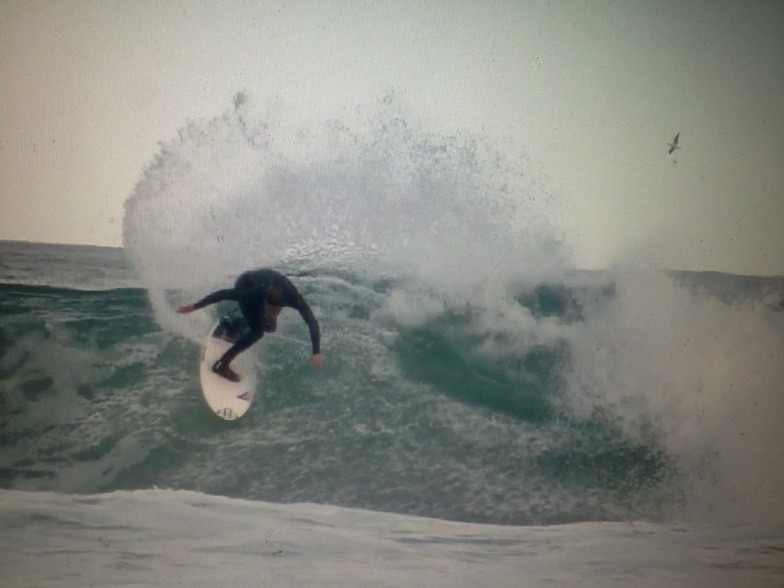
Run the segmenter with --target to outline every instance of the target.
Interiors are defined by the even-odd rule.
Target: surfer
[[[320,351],[320,332],[319,325],[311,309],[297,289],[284,275],[269,269],[244,272],[236,281],[234,289],[225,289],[214,292],[193,304],[179,307],[177,313],[186,314],[212,304],[227,300],[238,302],[249,329],[212,367],[213,372],[233,382],[240,382],[240,376],[230,368],[230,363],[240,354],[262,338],[265,332],[275,333],[277,325],[277,319],[284,306],[296,309],[309,327],[312,346],[311,366],[319,370],[322,366]]]

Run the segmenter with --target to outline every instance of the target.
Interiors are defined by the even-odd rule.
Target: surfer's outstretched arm
[[[178,308],[177,313],[186,314],[213,304],[226,300],[237,300],[237,294],[235,289],[223,289],[212,293],[195,303],[190,305],[185,305]]]
[[[320,350],[320,330],[318,322],[310,308],[301,296],[300,299],[295,307],[299,312],[303,319],[309,327],[312,345],[312,356],[310,361],[311,365],[314,369],[321,369],[323,365]]]

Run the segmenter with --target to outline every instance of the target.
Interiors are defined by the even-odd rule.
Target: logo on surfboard
[[[226,420],[232,420],[238,417],[234,413],[231,408],[227,407],[214,411],[217,415]]]

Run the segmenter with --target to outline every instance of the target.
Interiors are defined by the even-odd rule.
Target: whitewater
[[[466,133],[438,134],[387,99],[378,108],[292,130],[280,118],[258,113],[238,94],[233,108],[212,120],[191,122],[162,146],[126,202],[123,249],[0,242],[1,559],[5,585],[528,586],[777,586],[784,583],[783,436],[780,417],[784,408],[784,278],[643,269],[634,260],[605,271],[578,271],[571,261],[568,236],[555,229],[558,203],[529,161],[505,156],[495,142]],[[321,323],[324,370],[310,370],[308,330],[296,313],[283,313],[277,332],[254,346],[260,393],[245,419],[223,423],[202,404],[197,375],[199,344],[216,313],[231,310],[230,305],[182,317],[174,309],[232,283],[239,272],[269,266],[290,275]]]

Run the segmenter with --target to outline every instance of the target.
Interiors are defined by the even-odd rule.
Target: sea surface
[[[579,271],[571,266],[567,242],[548,225],[552,198],[481,142],[465,136],[436,137],[389,113],[353,131],[332,121],[317,136],[302,132],[293,147],[237,109],[211,121],[194,123],[163,145],[126,204],[123,249],[0,241],[0,566],[7,586],[579,586],[784,586],[784,278],[646,269],[632,263],[601,271]],[[198,384],[199,345],[215,315],[237,311],[228,304],[184,316],[173,309],[231,284],[240,272],[256,267],[273,267],[288,274],[311,305],[321,325],[324,370],[310,369],[308,329],[296,312],[284,311],[277,330],[251,349],[259,368],[255,403],[240,422],[223,422],[206,408]]]

